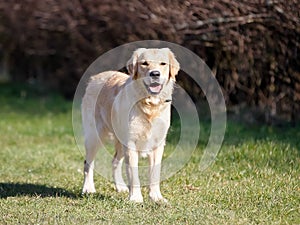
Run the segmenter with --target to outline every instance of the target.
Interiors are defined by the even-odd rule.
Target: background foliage
[[[222,0],[218,1],[194,0],[189,1],[177,0],[173,1],[143,0],[120,1],[114,0],[77,0],[73,1],[53,0],[38,1],[30,0],[0,1],[0,57],[1,79],[35,83],[44,88],[57,89],[68,97],[72,97],[80,77],[91,62],[104,52],[119,45],[133,41],[149,39],[159,39],[180,44],[192,50],[206,61],[215,74],[223,89],[227,104],[237,112],[245,106],[253,108],[257,111],[262,111],[263,120],[270,122],[277,116],[289,121],[294,121],[299,118],[300,104],[300,65],[299,54],[300,46],[299,42],[300,30],[300,5],[298,0],[279,1],[267,0],[255,0],[251,1],[239,0]],[[200,99],[201,92],[198,87],[182,75],[180,81],[195,99]]]

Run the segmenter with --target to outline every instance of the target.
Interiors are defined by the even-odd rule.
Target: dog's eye
[[[163,65],[167,65],[167,63],[163,62],[161,62],[160,65],[165,66]]]
[[[144,66],[148,66],[150,64],[146,61],[145,61],[141,64]]]

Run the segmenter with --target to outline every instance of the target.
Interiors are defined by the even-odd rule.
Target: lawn
[[[65,100],[58,95],[46,95],[26,87],[0,85],[0,141],[1,147],[0,162],[0,224],[190,224],[300,224],[300,127],[282,126],[284,127],[252,126],[228,121],[225,141],[214,165],[205,171],[198,169],[205,141],[201,141],[188,164],[174,176],[162,182],[161,187],[163,195],[169,200],[169,204],[155,204],[147,198],[147,188],[143,187],[144,204],[129,203],[126,194],[119,194],[115,192],[113,184],[98,175],[95,176],[95,182],[98,193],[90,196],[81,196],[83,156],[76,146],[73,135],[71,112],[72,102]],[[174,121],[169,138],[170,143],[175,135],[178,123]],[[208,122],[203,121],[202,128],[204,134],[209,133]]]

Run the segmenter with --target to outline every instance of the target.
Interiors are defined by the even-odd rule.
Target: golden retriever
[[[112,136],[115,141],[115,154],[112,162],[114,182],[117,192],[129,191],[129,201],[142,202],[143,198],[141,192],[138,171],[138,164],[139,156],[148,156],[149,160],[149,197],[154,201],[167,201],[163,197],[160,191],[160,176],[161,164],[165,143],[166,136],[170,125],[171,102],[173,89],[175,78],[179,70],[179,64],[171,50],[167,48],[157,49],[138,48],[133,54],[127,63],[127,69],[130,75],[115,71],[107,71],[91,77],[84,96],[82,104],[82,116],[85,140],[86,156],[84,164],[84,182],[82,193],[95,193],[93,177],[94,162],[97,151],[104,143],[105,138]],[[125,183],[122,176],[122,164],[125,158],[128,187]]]

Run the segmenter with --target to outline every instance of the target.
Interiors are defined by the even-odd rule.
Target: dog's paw
[[[85,185],[82,190],[82,194],[96,193],[95,187],[93,186],[89,186]]]
[[[129,202],[130,201],[138,203],[142,203],[143,202],[143,198],[141,194],[133,194],[135,195],[131,195],[129,198]]]
[[[129,192],[129,188],[124,184],[123,185],[120,184],[116,185],[116,187],[117,192],[120,192],[118,193],[123,192]]]
[[[150,192],[149,196],[152,201],[157,202],[167,203],[168,202],[167,199],[166,199],[162,196],[160,192]]]

